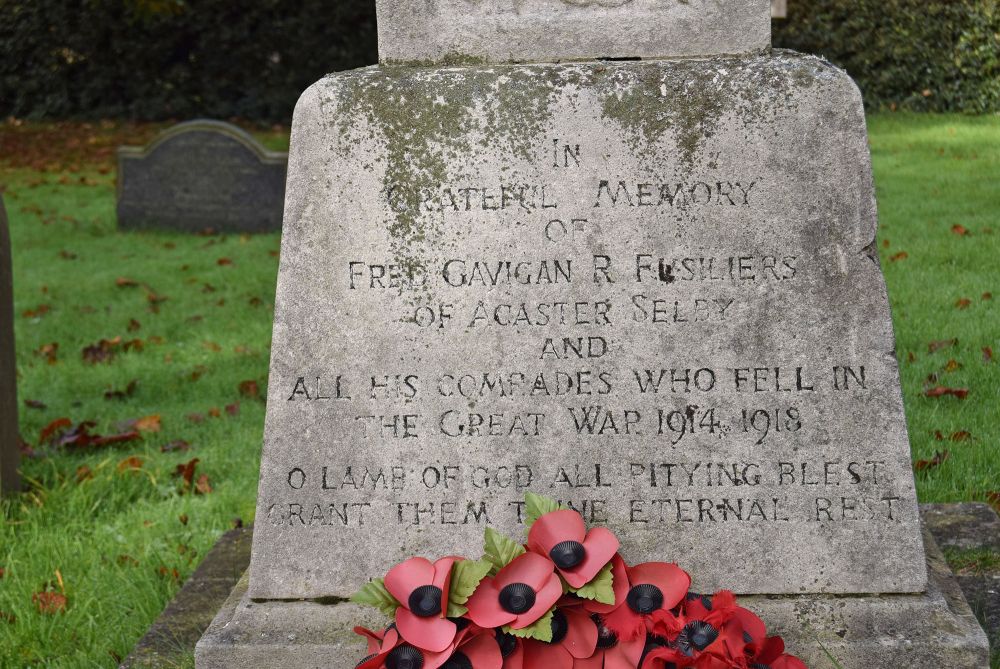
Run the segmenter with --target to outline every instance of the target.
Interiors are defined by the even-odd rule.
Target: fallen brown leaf
[[[43,402],[38,400],[30,399],[25,399],[24,404],[29,408],[43,410],[47,408],[47,405]]]
[[[221,415],[221,410],[217,407],[212,407],[207,412],[208,416],[214,418],[219,418]]]
[[[117,471],[121,472],[133,470],[138,470],[142,468],[143,464],[142,458],[133,455],[128,457],[117,464]]]
[[[982,348],[983,359],[985,363],[990,363],[993,359],[993,353],[992,348],[987,346]]]
[[[985,292],[981,294],[981,299],[984,301],[992,300],[993,296],[991,292]]]
[[[138,431],[125,431],[120,433],[105,436],[90,433],[90,429],[96,426],[95,421],[83,421],[65,432],[55,441],[55,445],[76,448],[101,447],[113,444],[130,442],[139,439],[140,435]]]
[[[179,517],[179,521],[184,525],[186,526],[187,525],[189,521],[189,517],[185,514],[181,514]]]
[[[231,416],[238,416],[240,413],[240,402],[234,402],[231,404],[226,404],[226,413]]]
[[[157,569],[157,573],[161,576],[165,578],[171,578],[173,581],[178,582],[180,581],[180,574],[176,568],[168,568],[165,566],[161,566]]]
[[[57,356],[59,347],[58,343],[53,342],[53,343],[44,344],[35,351],[35,354],[46,358],[48,364],[53,365],[57,363]]]
[[[222,350],[221,346],[215,342],[211,341],[203,341],[202,346],[206,349],[214,352],[218,352]]]
[[[124,277],[118,277],[115,282],[118,287],[135,287],[139,285],[136,281],[130,278]]]
[[[889,257],[890,262],[895,262],[909,258],[908,257],[908,253],[904,251],[901,251],[896,253]]]
[[[954,339],[931,341],[928,346],[929,353],[933,353],[939,350],[957,345],[959,340],[956,338],[952,338]]]
[[[85,362],[92,364],[96,364],[110,361],[116,354],[121,347],[122,343],[122,338],[118,336],[111,339],[102,339],[98,342],[82,348],[82,357]]]
[[[117,558],[117,563],[122,566],[139,566],[139,561],[133,557],[129,555],[125,554],[120,554]]]
[[[954,359],[949,359],[944,368],[944,371],[949,372],[953,372],[958,370],[962,368],[961,363]]]
[[[940,386],[937,386],[928,390],[924,394],[925,396],[930,398],[948,395],[954,396],[960,399],[965,399],[970,391],[964,388],[952,388]]]
[[[131,318],[127,326],[127,332],[133,332],[138,331],[141,327],[141,323],[137,320],[135,318]]]
[[[54,592],[37,592],[32,595],[32,600],[37,606],[40,613],[51,615],[65,611],[68,604],[68,600],[66,596],[60,593]]]
[[[73,425],[72,421],[68,418],[64,417],[60,417],[52,421],[42,429],[39,435],[38,444],[41,445],[51,440],[53,436],[65,430]]]
[[[224,257],[217,259],[217,265],[222,266],[226,266],[231,265],[234,263],[233,262],[230,258]]]
[[[945,462],[949,457],[951,453],[947,450],[942,451],[937,451],[931,459],[922,459],[915,462],[914,468],[918,471],[928,470],[939,466]]]
[[[260,397],[260,389],[256,380],[247,380],[240,382],[238,389],[241,396],[250,399],[256,399]]]
[[[153,415],[145,416],[135,420],[133,425],[135,429],[141,432],[159,432],[161,429],[161,417],[158,413]]]
[[[212,489],[209,483],[209,478],[205,473],[199,476],[195,485],[195,494],[208,494],[212,492]]]
[[[965,236],[969,234],[969,231],[965,227],[960,224],[956,224],[952,226],[951,231],[955,234],[961,236]]]
[[[199,424],[205,421],[205,415],[198,413],[192,413],[194,414],[189,414],[185,417],[192,423]]]
[[[971,299],[962,297],[958,299],[955,304],[956,308],[961,309],[967,309],[971,304]]]
[[[970,440],[972,437],[971,433],[963,430],[955,432],[950,435],[950,440],[954,442],[960,442]]]
[[[51,311],[51,306],[47,304],[41,304],[34,309],[28,309],[21,313],[24,318],[39,318]]]
[[[0,621],[4,621],[8,623],[8,624],[12,624],[16,623],[16,617],[14,614],[8,613],[0,609]]]
[[[182,478],[185,490],[189,489],[192,484],[196,467],[200,460],[199,458],[194,458],[185,463],[178,464],[175,469],[174,475]]]

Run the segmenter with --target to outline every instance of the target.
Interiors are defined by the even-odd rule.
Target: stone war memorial
[[[19,479],[17,471],[20,455],[18,444],[18,413],[16,383],[16,366],[14,340],[14,316],[12,282],[11,245],[6,214],[2,198],[0,198],[0,494],[5,494],[19,489]]]
[[[189,232],[251,233],[281,230],[287,158],[285,153],[268,151],[246,132],[236,126],[218,121],[197,120],[176,125],[165,131],[145,147],[120,147],[118,152],[119,166],[117,216],[120,229],[156,229]]]
[[[346,598],[408,556],[475,555],[487,525],[521,539],[526,490],[553,497],[618,534],[626,561],[674,561],[693,575],[695,592],[733,589],[810,668],[986,668],[987,641],[919,519],[888,301],[875,247],[877,219],[862,99],[850,77],[817,57],[770,49],[769,0],[610,0],[606,2],[379,0],[380,66],[329,75],[304,92],[294,113],[257,512],[250,568],[196,648],[198,669],[241,667],[354,667],[367,653],[353,626],[384,627],[389,621]]]

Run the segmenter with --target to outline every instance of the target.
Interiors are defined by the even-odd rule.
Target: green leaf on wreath
[[[394,615],[396,610],[401,604],[386,590],[383,578],[378,578],[364,585],[360,590],[350,597],[350,601],[360,604],[370,605],[378,609],[390,617]]]
[[[615,604],[615,594],[613,588],[613,584],[612,563],[610,561],[592,580],[575,590],[571,588],[569,589],[582,598],[596,601],[603,604]]]
[[[483,560],[488,561],[492,566],[489,573],[494,574],[525,552],[524,547],[490,527],[487,527],[484,534],[484,553]]]
[[[554,499],[544,496],[529,492],[525,493],[525,508],[526,528],[530,529],[531,525],[541,516],[547,513],[565,508]]]
[[[514,629],[507,625],[502,627],[502,630],[514,636],[522,638],[532,638],[544,642],[551,642],[553,637],[552,626],[554,607],[537,621],[531,625],[520,629]]]
[[[462,559],[453,564],[449,589],[449,598],[446,617],[459,617],[467,613],[466,603],[484,577],[492,570],[492,563],[486,560],[474,560]]]

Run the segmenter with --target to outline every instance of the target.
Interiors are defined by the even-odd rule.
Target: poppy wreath
[[[692,594],[690,575],[674,563],[650,562],[630,566],[621,558],[617,536],[603,527],[587,529],[581,516],[552,499],[528,492],[524,498],[528,539],[524,546],[488,527],[485,532],[484,556],[477,560],[451,556],[433,561],[415,556],[395,566],[382,578],[371,581],[350,599],[376,607],[394,619],[382,632],[356,627],[355,632],[367,639],[368,654],[355,669],[807,669],[801,660],[784,652],[784,643],[779,636],[768,636],[762,619],[737,604],[734,593],[724,590],[711,595]]]

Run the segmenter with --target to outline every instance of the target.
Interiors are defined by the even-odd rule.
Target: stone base
[[[920,595],[812,596],[741,596],[740,603],[761,615],[771,632],[784,636],[788,650],[802,658],[811,669],[985,669],[989,668],[989,643],[929,532],[924,532],[930,582],[927,593]],[[248,574],[244,575],[196,647],[196,669],[256,669],[263,666],[287,669],[353,668],[365,653],[361,639],[351,631],[356,624],[376,628],[386,623],[377,611],[346,602],[294,601],[254,602],[247,597]]]

